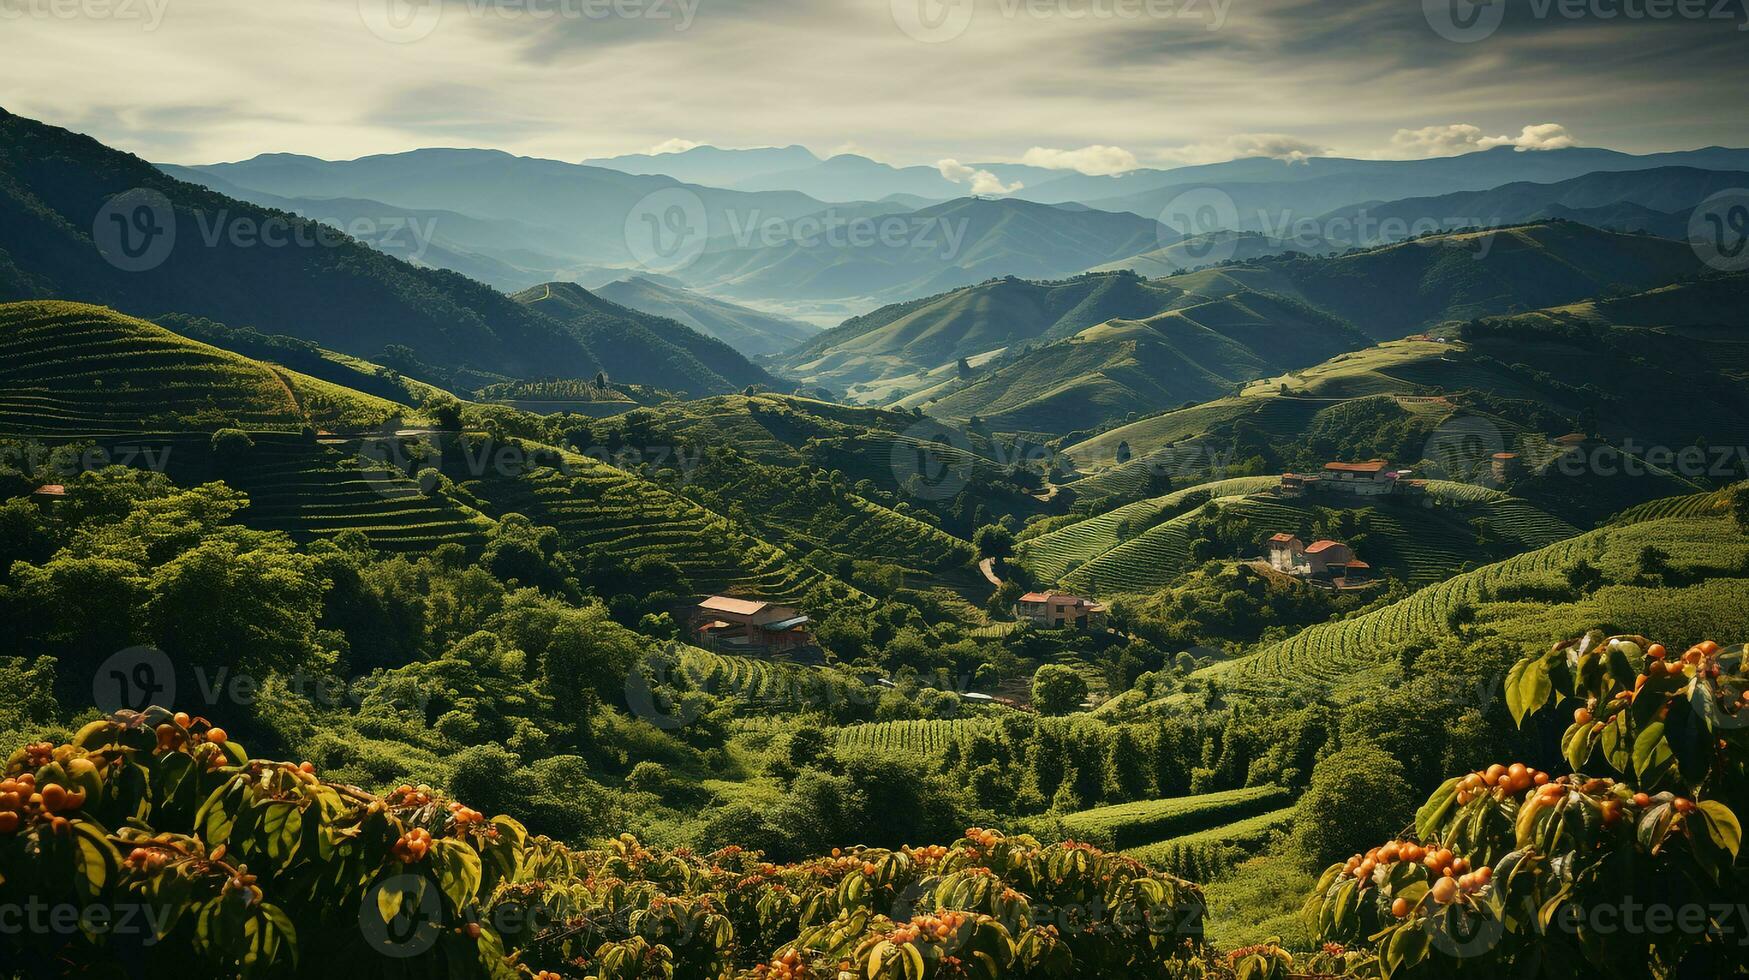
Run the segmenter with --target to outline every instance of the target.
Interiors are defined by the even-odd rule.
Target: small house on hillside
[[[1022,595],[1013,608],[1017,617],[1041,626],[1086,628],[1101,625],[1107,611],[1107,606],[1081,597],[1068,594],[1032,592]]]
[[[816,642],[809,628],[810,619],[797,608],[768,601],[709,596],[694,608],[692,630],[699,645],[710,649],[740,652],[785,652],[813,646]]]
[[[1350,548],[1345,543],[1328,539],[1324,539],[1315,542],[1304,549],[1305,560],[1311,574],[1315,577],[1328,575],[1333,567],[1345,568],[1352,562],[1354,557]]]
[[[1319,482],[1319,476],[1293,473],[1284,473],[1281,477],[1279,489],[1279,496],[1298,498],[1316,490]]]
[[[1278,533],[1271,536],[1266,543],[1267,556],[1270,567],[1288,574],[1296,574],[1305,564],[1305,545],[1298,537],[1285,533]]]
[[[1329,539],[1321,539],[1308,546],[1291,533],[1275,533],[1265,541],[1267,563],[1274,570],[1300,578],[1315,586],[1340,590],[1359,588],[1372,584],[1370,565],[1354,556],[1352,549],[1346,543]]]
[[[1365,462],[1331,462],[1325,464],[1319,484],[1319,489],[1348,493],[1360,496],[1384,495],[1391,493],[1399,476],[1397,472],[1389,470],[1390,462],[1383,460],[1374,460]]]

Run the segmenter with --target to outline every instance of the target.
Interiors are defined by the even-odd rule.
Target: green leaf
[[[1552,692],[1552,688],[1546,659],[1538,657],[1521,660],[1509,670],[1505,683],[1505,695],[1508,708],[1516,724],[1521,727],[1525,716],[1543,705]]]
[[[1462,781],[1462,777],[1452,777],[1440,786],[1418,811],[1414,822],[1418,838],[1425,840],[1433,838],[1435,829],[1441,825],[1456,805],[1457,790]]]
[[[1734,860],[1739,854],[1742,835],[1742,829],[1738,819],[1728,806],[1716,800],[1708,800],[1697,803],[1697,812],[1702,819],[1708,836],[1713,843],[1730,854]]]
[[[458,910],[464,909],[475,898],[481,882],[482,869],[479,855],[465,843],[451,839],[438,839],[433,842],[431,855],[441,888],[453,907]]]
[[[1674,757],[1665,739],[1665,723],[1655,720],[1644,727],[1636,738],[1632,752],[1633,767],[1642,786],[1654,786],[1668,773],[1674,762]]]

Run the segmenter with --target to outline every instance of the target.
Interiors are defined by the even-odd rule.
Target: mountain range
[[[417,268],[321,225],[176,180],[135,157],[108,148],[93,140],[0,110],[0,301],[43,298],[80,299],[148,318],[176,312],[311,341],[344,353],[386,360],[461,392],[502,378],[590,377],[605,369],[616,379],[698,394],[725,392],[773,380],[731,348],[679,324],[589,297],[553,317],[454,272]]]

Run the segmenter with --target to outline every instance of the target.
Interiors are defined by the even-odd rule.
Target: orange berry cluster
[[[66,834],[70,828],[70,822],[63,814],[75,813],[82,809],[86,801],[86,792],[53,783],[38,789],[34,774],[24,773],[14,778],[0,780],[0,834],[11,834],[33,818],[47,818],[54,834]]]
[[[756,977],[774,980],[802,980],[814,976],[798,951],[792,948],[779,955],[772,958],[769,963],[757,965],[754,971]]]
[[[486,819],[480,812],[467,807],[459,802],[452,802],[449,806],[453,819],[459,829],[465,829],[469,826],[484,823]]]
[[[925,847],[909,848],[904,851],[919,868],[926,869],[944,860],[950,854],[950,849],[942,845],[930,845]]]
[[[969,918],[965,913],[945,911],[935,915],[916,916],[907,923],[895,929],[889,938],[894,944],[915,944],[918,940],[944,942],[958,930]]]
[[[387,796],[387,800],[391,805],[403,807],[416,807],[428,805],[433,802],[432,790],[428,785],[421,785],[417,787],[406,784],[402,784]]]
[[[129,852],[125,859],[125,863],[131,868],[147,872],[156,872],[171,862],[171,855],[163,850],[141,847],[136,847]]]
[[[1483,771],[1470,773],[1459,785],[1457,796],[1458,803],[1463,806],[1474,799],[1491,793],[1498,799],[1522,794],[1534,786],[1540,787],[1549,784],[1551,779],[1549,774],[1526,766],[1520,762],[1506,765],[1496,763]]]
[[[997,831],[974,827],[967,830],[966,837],[980,847],[987,850],[995,847],[1005,838]]]
[[[432,844],[431,833],[421,828],[414,828],[401,836],[392,847],[392,851],[403,864],[417,863],[425,858]]]

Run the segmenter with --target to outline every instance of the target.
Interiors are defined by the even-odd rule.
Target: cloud
[[[985,170],[977,170],[952,159],[942,159],[935,165],[945,179],[955,183],[965,183],[969,180],[971,193],[975,195],[1003,195],[1010,194],[1023,188],[1023,182],[1017,181],[1006,185],[994,174]]]
[[[1027,165],[1049,169],[1075,170],[1083,174],[1098,176],[1118,174],[1137,169],[1140,165],[1134,154],[1122,147],[1095,144],[1076,149],[1068,150],[1034,146],[1023,155],[1022,162]]]
[[[683,152],[704,145],[696,141],[679,138],[671,138],[649,148],[647,152],[652,155],[657,155]]]
[[[1414,130],[1400,129],[1391,138],[1390,152],[1393,157],[1420,158],[1447,156],[1503,146],[1512,146],[1521,151],[1561,149],[1577,145],[1576,139],[1560,124],[1525,125],[1518,136],[1486,136],[1478,126],[1467,124],[1432,126]]]
[[[1300,138],[1280,133],[1243,133],[1215,141],[1169,148],[1162,155],[1173,160],[1194,164],[1218,163],[1236,159],[1259,157],[1278,159],[1290,164],[1306,162],[1309,158],[1328,154],[1331,149]]]

